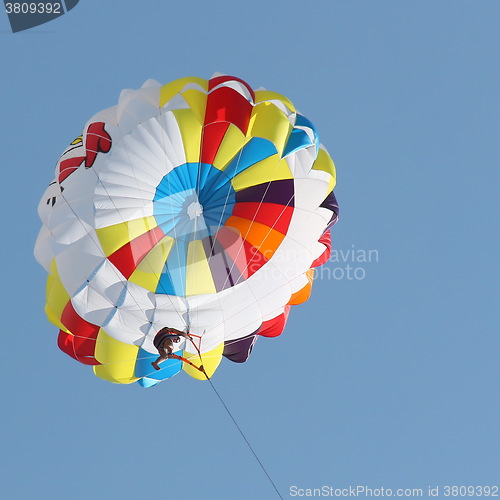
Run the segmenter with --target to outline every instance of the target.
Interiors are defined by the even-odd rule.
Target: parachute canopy
[[[338,207],[333,191],[335,184],[335,168],[312,123],[298,112],[288,98],[268,90],[254,90],[240,78],[217,75],[208,80],[188,76],[165,85],[149,80],[138,90],[123,90],[117,105],[96,114],[60,157],[55,174],[40,203],[39,212],[43,225],[35,246],[35,256],[47,271],[46,314],[60,330],[58,344],[63,351],[80,362],[92,366],[96,375],[113,383],[138,383],[151,386],[183,370],[199,380],[212,375],[223,357],[239,363],[246,360],[259,336],[274,337],[283,332],[291,306],[306,301],[310,294],[315,267],[328,260],[330,249],[329,228],[337,221]],[[177,357],[163,363],[159,372],[150,365],[159,355],[152,342],[157,332],[164,326],[190,330],[190,338],[178,343]],[[203,364],[205,374],[196,368]]]

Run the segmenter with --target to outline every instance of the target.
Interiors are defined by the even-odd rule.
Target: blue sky
[[[13,35],[5,14],[0,14],[1,163],[3,179],[2,313],[3,325],[2,497],[11,499],[96,498],[268,499],[278,498],[209,385],[182,375],[149,390],[105,383],[56,348],[57,329],[43,316],[45,273],[33,258],[33,247],[40,224],[35,210],[60,154],[95,112],[115,104],[122,88],[137,88],[149,77],[165,83],[188,74],[208,78],[216,71],[239,76],[255,87],[261,86],[285,94],[316,126],[337,167],[341,218],[333,233],[334,249],[376,251],[371,262],[328,262],[325,275],[316,281],[311,301],[294,308],[281,338],[260,340],[246,365],[224,363],[213,378],[216,386],[285,499],[293,487],[306,488],[365,486],[373,488],[423,488],[451,485],[498,485],[500,432],[498,302],[498,197],[500,149],[498,135],[500,73],[498,68],[500,3],[492,1],[317,1],[191,2],[82,0],[74,10],[49,24]],[[339,279],[350,263],[364,279]],[[316,338],[329,349],[318,350]]]

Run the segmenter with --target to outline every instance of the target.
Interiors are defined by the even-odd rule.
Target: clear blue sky
[[[45,273],[33,258],[33,247],[40,224],[35,210],[59,155],[94,113],[116,103],[121,88],[137,88],[149,77],[165,83],[188,74],[208,78],[216,71],[240,76],[256,87],[262,86],[285,94],[313,121],[337,165],[341,218],[333,233],[334,249],[377,251],[378,259],[349,265],[362,268],[364,279],[338,279],[349,262],[329,262],[332,278],[318,279],[309,302],[293,309],[285,334],[276,339],[261,339],[246,365],[224,362],[213,381],[285,499],[293,485],[302,488],[365,486],[373,488],[423,488],[450,485],[491,485],[500,483],[499,320],[499,224],[498,194],[500,182],[499,93],[500,2],[492,1],[259,1],[238,1],[82,0],[75,9],[55,21],[24,33],[10,34],[6,15],[0,12],[2,221],[2,428],[0,497],[7,499],[234,499],[249,500],[278,498],[208,384],[180,375],[151,389],[106,383],[58,350],[55,330],[43,313]]]

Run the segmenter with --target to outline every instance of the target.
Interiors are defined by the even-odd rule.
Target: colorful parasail
[[[335,184],[335,165],[320,141],[314,125],[283,95],[262,89],[254,90],[240,78],[217,74],[208,80],[188,76],[164,85],[150,79],[139,90],[123,90],[116,106],[97,113],[59,159],[54,178],[38,206],[43,225],[35,245],[35,256],[48,272],[45,309],[49,320],[60,329],[58,343],[60,349],[78,361],[91,366],[98,377],[116,383],[138,383],[146,388],[183,370],[196,379],[210,378],[224,357],[235,362],[246,362],[258,337],[276,337],[283,332],[291,306],[305,302],[310,296],[315,268],[328,261],[331,246],[329,228],[337,221],[338,207],[333,191]],[[189,331],[191,336],[176,345],[176,356],[162,363],[158,372],[150,365],[159,355],[152,342],[159,330],[166,326]]]

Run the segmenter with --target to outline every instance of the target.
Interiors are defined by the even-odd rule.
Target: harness
[[[163,349],[162,345],[164,341],[168,339],[169,338],[178,338],[179,336],[178,334],[172,333],[170,330],[166,329],[159,332],[158,332],[153,341],[153,345],[158,349]]]

